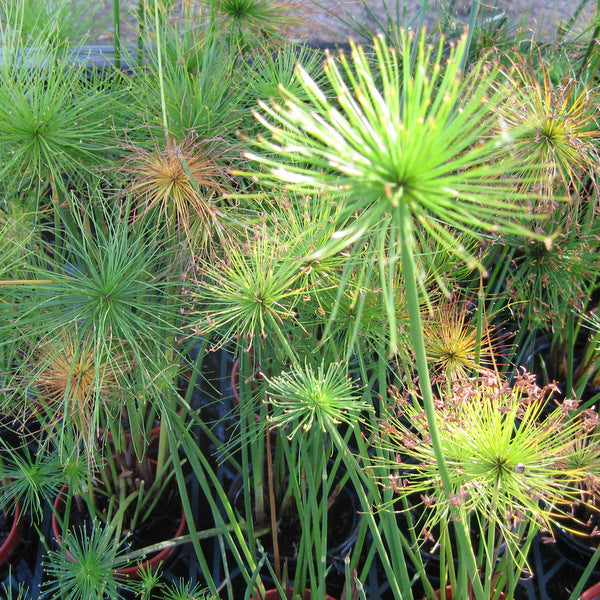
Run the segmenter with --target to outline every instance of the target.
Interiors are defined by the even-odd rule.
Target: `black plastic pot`
[[[178,550],[178,546],[172,545],[148,556],[142,561],[120,569],[116,571],[117,576],[136,580],[141,578],[145,570],[150,570],[155,573],[159,568],[165,568],[174,557]],[[66,484],[61,489],[54,501],[53,506],[54,510],[51,517],[51,526],[54,537],[59,544],[62,544],[61,533],[61,529],[56,515],[63,515],[65,508],[65,503],[68,492]],[[174,513],[176,517],[175,524],[170,531],[158,532],[164,535],[166,540],[178,537],[182,535],[186,526],[186,517],[184,508],[180,501]],[[84,515],[79,514],[79,518],[85,519]],[[72,558],[68,553],[67,557]]]
[[[600,535],[593,536],[583,535],[578,535],[567,530],[561,526],[555,525],[553,529],[554,538],[556,542],[554,546],[555,551],[578,573],[582,573],[588,564],[592,556],[596,550],[600,541]],[[591,576],[595,579],[600,578],[600,561],[591,572]],[[577,524],[573,523],[575,529]]]

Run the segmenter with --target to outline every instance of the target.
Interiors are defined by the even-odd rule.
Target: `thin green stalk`
[[[422,395],[425,412],[428,420],[432,442],[439,468],[443,486],[448,494],[451,487],[450,479],[442,449],[437,422],[427,360],[427,356],[422,331],[422,324],[416,279],[417,275],[412,245],[411,221],[408,207],[406,202],[400,201],[397,210],[399,214],[402,269],[403,270],[410,326],[410,333]]]
[[[164,472],[164,466],[167,459],[167,453],[169,449],[168,427],[169,419],[165,418],[163,409],[160,422],[159,435],[156,470],[156,477],[158,482],[159,477],[162,477]]]
[[[567,325],[566,337],[567,345],[566,362],[567,360],[566,369],[566,376],[565,393],[568,397],[574,394],[573,384],[574,378],[574,348],[577,335],[575,332],[575,317],[573,311],[569,311],[567,318]]]
[[[233,526],[219,526],[199,531],[193,534],[187,534],[156,543],[137,550],[134,550],[124,555],[124,559],[132,562],[145,557],[149,554],[154,552],[158,552],[165,549],[179,546],[185,544],[190,543],[194,540],[204,540],[219,536],[227,532],[233,531]]]
[[[120,11],[119,0],[113,0],[113,18],[114,40],[114,63],[116,71],[121,69],[121,49],[120,26]]]
[[[598,546],[594,552],[587,565],[580,577],[570,596],[569,595],[569,600],[575,600],[579,599],[585,585],[592,574],[594,570],[600,559],[600,546]]]
[[[557,41],[562,41],[566,36],[573,28],[577,20],[580,16],[582,12],[587,5],[590,0],[582,0],[579,4],[575,9],[571,15],[568,22],[564,26],[560,25],[557,29]],[[598,5],[600,11],[600,1]]]
[[[38,279],[39,280],[34,279],[22,280],[14,279],[12,280],[0,280],[0,286],[5,285],[3,286],[20,285],[45,285],[54,283],[54,280]]]
[[[320,562],[326,554],[326,537],[323,532],[326,528],[327,498],[318,498],[319,481],[326,485],[326,478],[321,477],[319,471],[325,465],[320,465],[325,454],[315,455],[310,439],[302,438],[289,452],[290,469],[293,475],[294,494],[298,508],[302,532],[298,556],[298,564],[294,581],[294,591],[298,591],[310,587],[317,598],[323,597],[324,572],[315,567],[315,561]],[[320,491],[326,496],[325,487]],[[307,433],[308,437],[312,437],[312,431]]]
[[[460,70],[464,72],[466,67],[466,63],[468,59],[469,50],[472,40],[474,32],[476,28],[476,24],[479,13],[480,7],[480,2],[476,0],[472,3],[467,31],[467,39],[464,52],[461,58]]]
[[[281,581],[281,573],[279,547],[279,542],[277,532],[277,525],[276,502],[274,486],[273,469],[273,462],[271,446],[271,436],[268,430],[266,436],[267,473],[271,530],[273,546],[273,551],[275,570],[278,580]]]
[[[483,324],[484,302],[484,294],[481,284],[478,291],[477,300],[476,322],[477,340],[483,340]],[[481,363],[481,344],[478,344],[476,351],[475,362],[479,367]]]
[[[405,285],[411,337],[424,408],[428,423],[432,446],[436,457],[444,491],[448,502],[452,490],[450,477],[447,467],[440,438],[427,360],[426,348],[423,337],[421,315],[418,294],[417,276],[412,244],[413,239],[410,214],[407,202],[400,198],[397,206],[401,249],[401,259]],[[457,537],[459,552],[459,565],[463,567],[461,573],[473,574],[477,573],[476,562],[464,522],[458,520],[454,522]],[[483,593],[482,583],[478,577],[474,577],[472,583],[476,597],[481,598]],[[452,514],[456,514],[456,509],[450,505]]]
[[[594,29],[589,42],[579,70],[576,77],[576,80],[580,80],[591,56],[598,43],[598,37],[600,34],[600,0],[598,0],[594,21]],[[577,8],[582,10],[584,5],[587,4],[587,0],[583,0],[581,5]]]
[[[162,38],[160,24],[158,5],[158,2],[154,2],[154,15],[156,35],[157,53],[157,64],[159,83],[160,98],[161,106],[162,122],[165,133],[168,135],[168,126],[165,91],[165,82],[162,57]]]
[[[380,235],[378,241],[378,256],[380,279],[380,283],[385,312],[388,320],[389,339],[390,353],[396,354],[398,350],[398,330],[394,303],[395,299],[394,289],[395,285],[394,278],[396,259],[395,244],[389,244],[386,236]],[[390,247],[386,253],[386,246]]]
[[[266,522],[263,495],[264,490],[263,484],[265,456],[263,445],[248,442],[261,435],[257,428],[254,412],[252,387],[248,380],[251,371],[254,367],[253,360],[247,352],[240,352],[239,376],[240,414],[240,438],[243,442],[241,446],[240,458],[244,492],[243,497],[244,502],[243,511],[247,522],[251,523],[255,520],[262,523]],[[247,537],[247,548],[257,557],[257,540],[252,527],[247,527],[245,532]],[[264,410],[261,414],[265,417]]]
[[[131,503],[139,499],[137,491],[127,495],[126,483],[122,481],[119,487],[119,496],[118,500],[113,496],[111,499],[111,504],[114,502],[116,509],[114,516],[111,516],[110,520],[107,524],[114,532],[115,547],[117,547],[120,542],[123,529],[123,521],[125,517],[125,512]]]
[[[240,521],[237,517],[229,501],[216,472],[209,463],[208,459],[198,447],[197,441],[186,428],[182,427],[180,430],[168,429],[171,447],[181,447],[182,452],[186,457],[195,474],[201,490],[210,505],[211,512],[215,520],[215,526],[223,529],[220,536],[225,536],[230,554],[240,569],[242,577],[249,583],[251,576],[249,572],[256,568],[256,554],[253,548],[247,544],[244,534],[245,529],[252,530],[245,523]],[[208,587],[213,594],[218,598],[218,591],[215,583],[210,575],[212,571],[208,565],[199,541],[198,533],[194,521],[194,512],[191,506],[186,485],[185,477],[180,461],[174,461],[173,465],[191,536],[191,541],[193,545],[202,571],[205,575]],[[258,536],[263,532],[257,532]]]
[[[405,560],[395,561],[393,566],[390,560],[390,554],[398,559],[402,554],[402,549],[395,553],[394,548],[387,549],[371,508],[373,497],[367,495],[364,485],[364,473],[349,450],[348,446],[335,427],[330,427],[328,432],[337,451],[341,453],[344,463],[357,494],[363,510],[363,518],[368,521],[373,539],[374,546],[379,549],[379,555],[384,571],[388,576],[388,581],[394,598],[401,600],[412,600],[413,596],[410,587],[408,573]],[[358,441],[361,435],[360,431],[355,437]],[[390,516],[383,512],[381,516]],[[393,555],[390,551],[394,551]]]
[[[138,67],[141,67],[143,62],[143,42],[145,13],[144,0],[139,0],[138,5],[137,17],[138,23],[137,50],[137,61]]]
[[[146,490],[146,483],[144,480],[140,480],[139,489],[136,490],[136,503],[135,508],[133,512],[133,516],[131,520],[131,524],[130,529],[133,531],[138,523],[144,522],[146,518],[150,516],[150,513],[149,509],[140,521],[140,512],[144,509],[145,499],[144,495]],[[155,502],[152,503],[152,509],[155,505]],[[158,501],[158,496],[155,500]]]

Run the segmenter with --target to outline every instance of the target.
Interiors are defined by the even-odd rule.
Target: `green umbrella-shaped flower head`
[[[393,288],[384,288],[398,261],[416,249],[418,234],[427,234],[445,251],[473,265],[478,264],[472,253],[464,248],[465,235],[477,239],[484,234],[507,233],[534,236],[521,222],[529,216],[523,207],[531,195],[531,172],[543,167],[534,161],[525,166],[513,149],[513,135],[499,125],[499,107],[508,104],[499,69],[480,60],[465,74],[461,68],[469,45],[466,36],[449,46],[443,38],[429,46],[424,33],[417,38],[410,32],[402,32],[400,48],[389,48],[383,38],[375,38],[372,55],[351,42],[351,55],[327,56],[325,67],[327,86],[319,84],[299,65],[295,72],[302,86],[304,100],[283,89],[283,101],[260,102],[256,118],[270,131],[271,139],[259,138],[253,143],[260,152],[246,154],[249,159],[260,162],[262,169],[245,174],[268,186],[312,195],[326,191],[338,206],[336,230],[329,239],[320,239],[313,255],[317,259],[349,247],[373,249],[368,258],[374,266],[373,285],[383,285],[383,303],[391,331],[395,329]],[[391,337],[391,350],[397,350],[397,342]]]

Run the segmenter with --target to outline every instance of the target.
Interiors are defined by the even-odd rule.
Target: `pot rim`
[[[12,514],[13,518],[11,527],[7,536],[0,548],[0,568],[2,568],[9,560],[11,556],[16,549],[21,535],[22,525],[21,518],[21,508],[19,502],[15,502],[14,510]]]

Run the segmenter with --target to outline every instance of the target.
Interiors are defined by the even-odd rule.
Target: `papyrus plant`
[[[558,207],[553,198],[558,194],[558,205],[563,204],[561,196],[568,196],[572,204],[595,200],[597,204],[598,188],[596,173],[599,159],[598,142],[600,127],[597,111],[597,98],[594,82],[576,78],[573,66],[555,59],[556,65],[542,55],[541,49],[536,49],[529,56],[513,58],[504,83],[511,91],[511,102],[500,109],[502,127],[515,137],[515,148],[525,168],[533,164],[545,164],[545,169],[531,172],[530,186],[540,189],[544,202],[540,203],[543,209]],[[561,210],[554,218],[564,217]]]
[[[62,49],[55,47],[44,33],[33,39],[25,39],[26,33],[19,28],[19,23],[12,24],[16,29],[11,30],[0,21],[0,35],[2,39],[2,53],[0,57],[0,150],[2,157],[0,163],[1,187],[4,195],[10,195],[16,190],[27,190],[27,210],[36,211],[49,205],[48,197],[57,202],[69,185],[82,187],[98,179],[99,167],[106,164],[110,153],[117,149],[112,127],[121,113],[122,90],[117,84],[108,92],[113,75],[107,72],[101,76],[83,59],[77,63]]]
[[[503,591],[512,599],[520,575],[527,570],[527,554],[534,536],[539,530],[549,532],[554,521],[579,495],[580,487],[598,467],[600,456],[597,449],[598,415],[594,410],[577,411],[578,403],[571,400],[553,401],[554,386],[538,387],[532,374],[521,372],[511,384],[490,370],[481,376],[456,379],[436,400],[440,439],[450,479],[450,495],[446,497],[426,416],[411,392],[391,391],[393,406],[374,433],[373,444],[384,448],[391,460],[381,472],[382,484],[391,487],[401,500],[393,505],[400,510],[410,510],[418,544],[437,533],[441,556],[453,556],[449,540],[450,520],[458,518],[464,521],[477,545],[478,570],[487,598]],[[441,578],[457,588],[451,559],[443,563]],[[378,459],[374,467],[381,468],[382,464]],[[585,435],[586,443],[577,443]]]
[[[232,182],[226,166],[227,152],[222,142],[216,139],[198,139],[191,135],[181,140],[175,140],[167,136],[164,145],[155,140],[152,151],[134,145],[128,148],[131,152],[123,166],[124,175],[130,180],[124,191],[134,197],[134,220],[151,220],[158,227],[164,225],[166,234],[192,253],[214,253],[222,244],[224,239],[235,236],[236,227],[232,224],[233,218],[227,215],[227,208],[221,200],[223,194],[231,188]]]
[[[449,47],[444,39],[430,46],[424,34],[417,39],[410,33],[403,33],[401,48],[390,48],[379,38],[374,41],[375,60],[363,49],[353,44],[351,57],[328,55],[325,66],[328,87],[318,85],[306,71],[298,66],[296,73],[308,102],[282,89],[285,101],[261,102],[255,117],[270,131],[272,139],[258,138],[253,145],[263,153],[249,153],[247,158],[258,161],[263,168],[250,174],[266,185],[280,186],[310,194],[327,190],[339,206],[336,234],[313,253],[318,256],[366,243],[379,251],[369,259],[376,268],[372,279],[382,286],[382,300],[392,329],[394,325],[393,302],[394,290],[389,281],[390,271],[403,255],[403,245],[412,252],[416,245],[415,226],[441,242],[443,249],[472,264],[475,260],[455,234],[461,230],[475,236],[497,232],[528,233],[522,222],[525,217],[521,202],[530,197],[518,185],[542,168],[536,163],[524,166],[511,154],[512,138],[500,131],[494,110],[507,102],[504,92],[493,85],[500,75],[496,68],[480,61],[464,74],[460,66],[467,46],[465,37]],[[396,350],[396,342],[391,335],[390,352]]]
[[[531,193],[526,184],[543,165],[533,163],[524,167],[512,150],[512,137],[498,127],[496,109],[507,102],[505,90],[495,85],[500,70],[480,60],[465,72],[461,70],[469,46],[468,35],[450,45],[443,38],[430,45],[424,32],[416,38],[411,32],[401,32],[399,48],[389,48],[381,38],[375,39],[372,54],[351,43],[351,55],[327,56],[325,68],[328,87],[320,86],[300,67],[296,73],[309,100],[303,101],[282,89],[285,101],[260,102],[259,120],[271,134],[271,139],[261,138],[255,141],[256,152],[247,156],[262,165],[249,175],[268,186],[285,187],[310,195],[327,191],[339,207],[336,232],[313,252],[310,258],[321,257],[343,250],[347,253],[347,269],[360,269],[367,284],[381,289],[381,304],[389,325],[389,354],[397,352],[394,269],[400,263],[404,277],[411,335],[425,412],[445,496],[451,494],[451,480],[445,462],[430,383],[419,308],[419,281],[414,252],[419,231],[425,231],[440,243],[444,251],[476,266],[477,262],[455,235],[460,231],[477,238],[499,232],[531,235],[521,222],[527,216],[522,206]],[[455,521],[462,561],[459,579],[465,591],[477,563],[463,521]],[[476,597],[484,597],[479,580],[474,581]],[[331,323],[337,318],[335,304],[331,312]],[[366,246],[373,252],[362,253]]]
[[[277,426],[279,434],[288,439],[281,445],[289,475],[286,481],[287,494],[298,509],[298,516],[302,533],[298,550],[298,563],[293,587],[295,594],[309,587],[316,597],[325,597],[325,578],[330,565],[327,564],[329,511],[343,485],[352,485],[339,469],[341,458],[334,448],[329,433],[359,420],[362,412],[370,408],[361,395],[349,376],[348,364],[323,362],[316,367],[307,362],[302,366],[294,366],[267,381],[266,400],[270,408],[269,425]],[[274,506],[275,498],[273,477],[269,476],[268,481],[270,504]],[[281,518],[281,514],[271,513],[273,530],[277,530],[276,518]],[[276,549],[278,536],[274,534],[273,541]],[[279,558],[277,550],[274,557]]]

